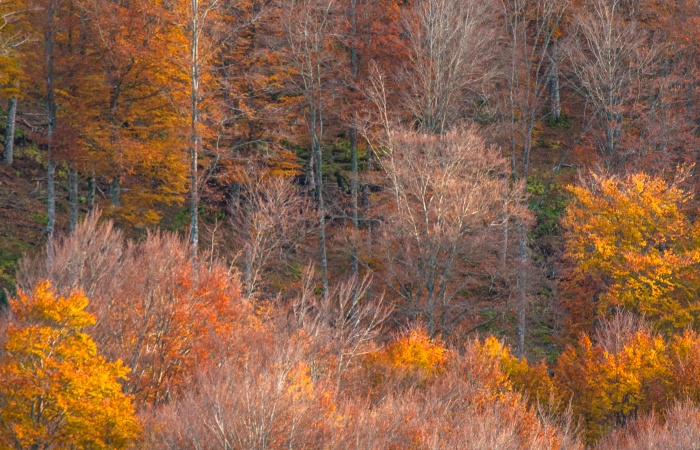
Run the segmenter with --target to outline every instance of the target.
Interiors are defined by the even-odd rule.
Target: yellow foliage
[[[438,339],[431,339],[428,335],[425,329],[420,328],[409,331],[411,332],[391,345],[385,350],[392,367],[404,370],[421,372],[427,377],[433,376],[439,374],[443,370],[447,357],[447,351],[442,342]]]
[[[515,357],[505,345],[494,336],[489,336],[479,347],[483,354],[499,362],[501,378],[498,383],[526,394],[528,400],[531,405],[548,403],[554,392],[554,385],[548,374],[548,370],[544,362],[534,365],[529,365],[526,359]]]
[[[445,368],[448,358],[448,352],[441,340],[430,338],[426,330],[422,328],[416,328],[405,334],[382,350],[369,354],[367,358],[367,362],[375,385],[379,385],[389,380],[412,383],[420,385],[440,374]]]
[[[700,228],[693,224],[682,208],[690,201],[690,195],[674,184],[670,184],[661,179],[638,173],[621,180],[616,178],[594,178],[594,187],[568,187],[574,197],[564,221],[567,230],[567,254],[576,262],[576,272],[594,278],[596,286],[601,286],[598,297],[598,313],[605,315],[613,307],[620,306],[643,315],[661,330],[680,330],[696,324],[700,311],[700,305],[695,301],[700,287],[699,269],[700,263]]]
[[[581,337],[577,346],[568,348],[559,358],[555,371],[555,381],[564,405],[570,401],[574,412],[582,421],[585,426],[584,434],[587,441],[591,443],[598,440],[615,427],[623,424],[630,417],[638,413],[660,410],[674,392],[672,368],[666,344],[661,336],[651,336],[647,331],[640,331],[635,334],[618,353],[610,353],[599,344],[595,346],[587,336]]]
[[[95,322],[95,317],[84,311],[89,301],[79,292],[67,297],[55,297],[47,281],[38,286],[31,297],[20,292],[19,298],[11,300],[11,307],[17,320],[8,327],[4,352],[0,358],[0,425],[0,448],[45,448],[49,445],[62,448],[125,448],[139,435],[140,427],[135,417],[131,399],[122,393],[119,379],[124,379],[129,371],[120,361],[108,362],[98,354],[94,341],[80,329]]]

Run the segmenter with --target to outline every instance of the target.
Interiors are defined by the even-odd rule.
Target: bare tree
[[[625,123],[632,115],[643,94],[645,81],[652,70],[658,53],[658,46],[650,45],[647,34],[641,30],[635,20],[624,16],[621,12],[623,2],[619,0],[595,0],[582,12],[577,21],[578,25],[565,49],[573,68],[577,89],[594,108],[596,124],[602,135],[597,144],[608,168],[619,167],[636,149],[625,147]]]
[[[309,200],[289,178],[271,176],[257,170],[248,176],[242,185],[240,203],[230,205],[234,237],[242,253],[241,263],[246,295],[251,298],[258,290],[264,273],[272,268],[275,262],[284,259],[285,254],[292,250],[299,241],[309,235],[315,228],[313,221],[312,206]]]
[[[328,270],[326,240],[326,210],[323,193],[323,141],[327,119],[326,105],[329,95],[329,76],[333,73],[337,58],[331,52],[337,25],[334,20],[337,5],[335,0],[288,0],[284,6],[281,19],[284,35],[285,46],[284,53],[289,69],[287,74],[296,94],[301,95],[303,112],[307,129],[311,154],[310,163],[310,173],[317,202],[321,274],[324,298],[328,296]]]
[[[528,216],[522,209],[523,184],[518,182],[513,189],[508,163],[496,149],[486,147],[482,139],[470,130],[455,130],[442,135],[428,135],[407,131],[394,131],[389,133],[390,138],[382,145],[381,164],[388,177],[389,212],[384,219],[382,235],[387,284],[403,301],[403,311],[411,317],[425,319],[430,333],[448,335],[456,325],[474,314],[470,298],[460,296],[474,281],[475,275],[498,265],[486,261],[498,253],[498,236],[503,223],[518,215]]]
[[[308,267],[304,275],[302,292],[293,305],[294,316],[298,327],[308,334],[317,347],[324,348],[325,352],[333,354],[335,382],[336,389],[341,389],[341,381],[355,358],[364,354],[373,348],[372,343],[380,333],[383,325],[393,308],[384,302],[383,298],[369,298],[368,294],[371,281],[368,274],[362,281],[354,277],[332,289],[329,296],[318,301],[312,293],[313,267]]]
[[[558,99],[558,74],[554,71],[558,66],[558,53],[551,48],[556,48],[554,35],[568,5],[568,0],[502,0],[502,19],[507,40],[504,66],[508,66],[507,115],[509,119],[507,133],[510,144],[512,175],[515,181],[525,181],[529,175],[535,125],[542,117],[544,99],[548,89],[553,90],[552,99]],[[529,283],[530,259],[526,223],[516,222],[517,256],[518,263],[515,286],[517,293],[518,326],[517,351],[520,356],[524,356]],[[502,261],[505,265],[509,247],[509,224],[505,223]],[[553,109],[559,108],[555,102]]]
[[[412,9],[404,18],[409,50],[409,59],[403,75],[408,91],[404,99],[405,105],[424,132],[443,133],[453,126],[456,121],[464,116],[465,110],[476,93],[480,93],[494,74],[491,62],[495,55],[492,49],[496,41],[492,25],[493,11],[488,1],[464,0],[426,0],[415,2]]]

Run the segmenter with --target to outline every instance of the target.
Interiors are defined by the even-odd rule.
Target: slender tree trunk
[[[323,189],[322,174],[322,156],[321,143],[316,139],[314,139],[313,147],[315,166],[316,189],[319,219],[319,238],[321,265],[321,270],[323,293],[323,299],[326,300],[328,295],[328,276],[327,257],[326,240],[325,217],[325,207],[322,190]]]
[[[4,163],[9,166],[13,164],[14,148],[14,142],[17,106],[18,100],[16,96],[14,96],[9,100],[5,139],[4,146]]]
[[[251,246],[246,246],[244,253],[243,278],[246,293],[246,297],[248,298],[252,297],[253,289],[252,275],[253,257],[253,252],[250,247]]]
[[[506,272],[508,259],[509,239],[509,228],[510,224],[508,218],[508,201],[504,199],[503,210],[504,216],[507,219],[504,221],[503,236],[501,247],[501,264],[502,276],[505,276]]]
[[[75,167],[71,166],[70,170],[69,179],[69,193],[70,211],[69,228],[70,232],[75,231],[77,227],[78,215],[78,172]]]
[[[96,176],[94,171],[92,171],[88,180],[88,196],[87,198],[88,208],[91,213],[94,210],[95,206],[96,182]]]
[[[352,221],[354,233],[353,239],[351,275],[357,278],[359,270],[359,260],[357,240],[359,233],[359,213],[358,190],[358,166],[357,143],[357,129],[353,126],[350,132],[351,167],[352,211]]]
[[[550,52],[551,63],[550,72],[548,83],[550,103],[550,109],[552,121],[556,123],[560,121],[561,117],[560,87],[560,83],[558,45],[553,42]]]
[[[190,237],[191,253],[193,258],[197,259],[199,235],[198,222],[199,197],[198,182],[198,160],[199,148],[201,144],[201,138],[199,134],[199,95],[200,81],[199,58],[199,35],[200,31],[199,20],[199,0],[191,0],[190,71],[191,98],[190,125],[190,142],[189,167],[190,189]]]
[[[365,240],[364,239],[365,250],[367,254],[372,254],[373,242],[372,243],[373,235],[373,226],[371,218],[366,215],[363,215]],[[370,186],[366,184],[361,186],[361,191],[360,204],[364,211],[369,211],[370,193]],[[374,285],[370,282],[365,297],[369,299],[373,298]],[[370,152],[367,152],[367,164],[369,167],[369,156]]]
[[[120,197],[120,181],[118,175],[110,181],[109,190],[109,195],[112,207],[114,208],[120,206],[121,202]]]
[[[54,56],[55,34],[55,22],[57,14],[58,4],[57,0],[50,0],[47,9],[47,22],[45,30],[44,43],[46,79],[45,77],[46,91],[46,108],[48,125],[47,134],[47,157],[48,161],[47,186],[48,197],[47,200],[47,219],[46,238],[49,243],[52,239],[54,234],[55,222],[55,164],[53,152],[53,136],[55,131],[57,119],[55,99],[54,76]],[[49,266],[52,262],[52,256],[49,251],[48,258]]]
[[[528,303],[527,294],[528,257],[527,246],[527,231],[525,226],[522,222],[518,224],[518,236],[520,255],[517,286],[518,288],[518,305],[517,356],[521,358],[525,358],[526,315]]]
[[[357,143],[357,131],[354,114],[353,116],[353,122],[351,126],[350,133],[351,169],[352,211],[352,221],[354,234],[353,241],[351,268],[351,275],[356,278],[359,274],[359,260],[357,239],[359,235],[359,216],[358,193],[358,166]],[[350,50],[351,75],[355,83],[359,74],[359,62],[356,44],[357,35],[356,12],[356,0],[350,0],[350,22],[353,41]],[[353,86],[352,91],[355,91]]]

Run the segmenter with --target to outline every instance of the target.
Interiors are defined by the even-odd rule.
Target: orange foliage
[[[442,373],[448,360],[448,352],[443,343],[438,339],[431,339],[424,328],[417,328],[407,332],[397,340],[381,350],[367,355],[365,363],[373,383],[380,389],[386,384],[392,385],[396,383],[407,386],[421,386]]]
[[[118,380],[125,380],[129,369],[119,360],[110,363],[102,356],[97,354],[97,347],[92,339],[81,330],[95,323],[96,317],[84,311],[89,302],[79,291],[67,297],[56,296],[48,282],[42,282],[29,297],[22,292],[10,302],[15,319],[6,332],[6,342],[0,357],[0,447],[6,448],[127,448],[140,432],[140,426],[135,417],[131,398],[123,394]]]
[[[92,297],[89,309],[97,318],[97,324],[86,329],[109,357],[122,359],[132,368],[132,375],[124,385],[126,391],[135,395],[138,406],[156,405],[181,392],[194,375],[195,368],[216,365],[246,345],[244,329],[255,324],[250,305],[244,300],[238,277],[217,261],[211,266],[191,261],[186,244],[174,235],[157,233],[148,235],[142,243],[125,242],[121,234],[115,231],[111,222],[98,224],[95,216],[79,227],[76,233],[54,244],[52,269],[42,268],[38,262],[28,261],[20,278],[25,286],[32,286],[43,277],[51,279],[59,292],[69,291],[79,286]]]
[[[643,315],[657,325],[660,330],[678,330],[695,325],[700,309],[695,301],[700,285],[698,270],[700,263],[700,228],[694,225],[684,210],[690,199],[690,195],[674,183],[640,173],[620,179],[594,176],[592,187],[569,187],[575,198],[570,205],[564,223],[567,230],[567,255],[576,263],[576,277],[590,278],[597,287],[598,314],[607,315],[610,308],[620,306]],[[584,302],[591,299],[580,298]]]

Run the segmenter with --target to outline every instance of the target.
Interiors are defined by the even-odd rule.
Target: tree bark
[[[355,234],[353,237],[353,242],[351,268],[351,274],[354,278],[358,276],[359,268],[359,258],[357,241],[359,230],[359,213],[358,190],[358,166],[357,143],[357,129],[353,126],[350,132],[351,167],[351,179],[352,201],[352,223]]]
[[[359,273],[359,260],[357,240],[359,229],[358,183],[358,166],[357,143],[357,129],[355,123],[354,114],[353,117],[353,123],[351,124],[350,135],[351,169],[352,213],[352,222],[354,234],[352,241],[351,275],[356,278]],[[356,0],[350,0],[350,21],[352,37],[352,44],[350,50],[351,58],[351,77],[355,83],[359,74],[359,62],[356,44],[357,34],[356,11]],[[354,87],[350,89],[354,91]]]
[[[550,71],[548,87],[549,87],[550,107],[551,118],[552,122],[557,123],[561,120],[560,84],[559,63],[559,52],[557,44],[553,43],[550,50]]]
[[[518,306],[517,355],[520,359],[525,357],[526,316],[528,303],[527,295],[528,271],[527,231],[525,226],[522,222],[518,224],[518,236],[520,256],[517,285],[518,291]]]
[[[89,212],[91,212],[94,210],[95,206],[96,182],[96,176],[94,170],[90,175],[88,182],[88,195],[87,199]]]
[[[54,235],[55,221],[55,162],[53,158],[53,136],[55,131],[57,119],[55,98],[54,77],[54,55],[55,37],[56,33],[55,28],[55,22],[57,14],[58,4],[58,0],[50,0],[47,9],[47,22],[45,30],[44,43],[44,51],[46,75],[45,81],[46,93],[46,109],[48,125],[47,134],[47,157],[48,161],[47,186],[48,197],[47,200],[47,223],[46,234],[47,242],[51,241]],[[52,260],[49,250],[48,258],[49,266]]]
[[[191,0],[190,5],[191,22],[190,49],[190,86],[191,90],[190,135],[189,169],[190,187],[190,236],[191,254],[194,259],[197,259],[199,235],[198,222],[199,195],[198,186],[198,166],[197,168],[199,149],[201,142],[201,138],[199,134],[199,95],[200,81],[199,58],[199,35],[200,31],[199,18],[199,0]]]
[[[324,302],[327,298],[329,288],[328,283],[327,251],[326,246],[325,213],[325,207],[322,189],[323,189],[322,174],[323,176],[322,165],[322,155],[321,144],[318,140],[314,140],[313,148],[316,169],[315,171],[317,200],[319,219],[319,237],[320,255],[323,296]]]
[[[69,226],[69,230],[71,233],[75,231],[77,227],[78,215],[78,173],[77,169],[72,165],[70,169],[69,180],[70,185],[69,190],[70,212]]]
[[[109,195],[112,207],[114,208],[120,206],[121,202],[120,197],[120,181],[118,177],[116,177],[110,182],[109,189]]]
[[[14,150],[14,141],[16,118],[17,104],[18,100],[16,96],[13,96],[9,101],[4,148],[4,163],[9,166],[13,164]]]

